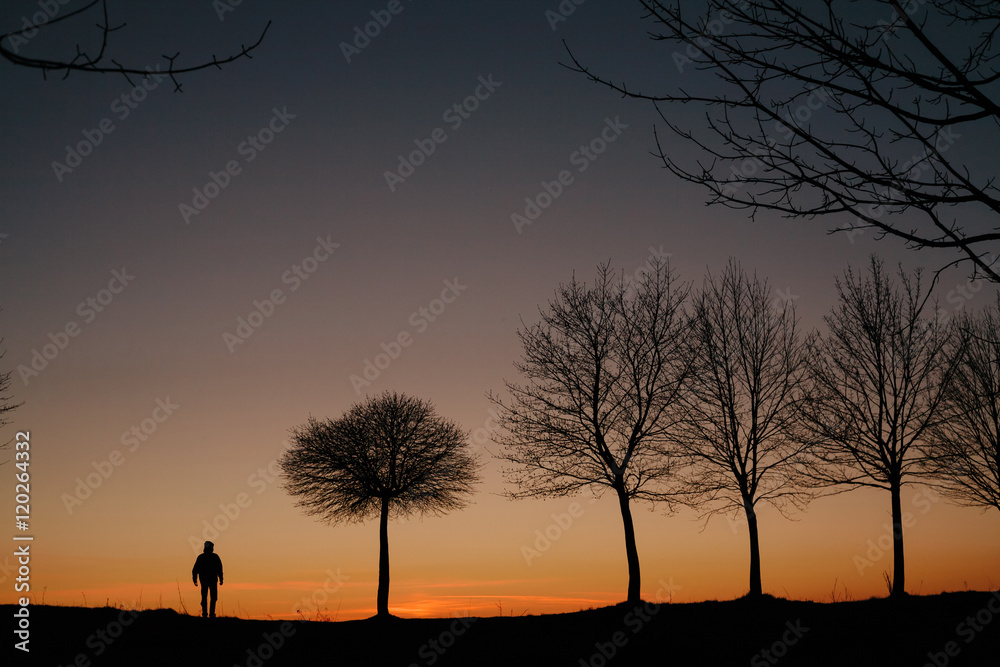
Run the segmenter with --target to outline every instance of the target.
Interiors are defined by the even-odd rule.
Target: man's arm
[[[222,563],[221,558],[217,556],[218,560],[219,578],[219,584],[222,585],[223,583],[223,567]]]
[[[199,566],[199,561],[201,557],[197,558],[192,570],[192,576],[194,585],[197,586],[197,581]]]

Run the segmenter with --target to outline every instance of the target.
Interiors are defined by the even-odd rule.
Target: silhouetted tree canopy
[[[925,462],[927,468],[942,487],[944,494],[960,505],[1000,509],[1000,296],[992,308],[979,315],[966,315],[961,319],[962,345],[953,346],[952,353],[957,356],[954,381],[944,395],[941,409],[942,418],[930,428],[926,440],[928,457]]]
[[[717,513],[742,512],[747,520],[750,543],[750,596],[760,596],[762,589],[756,505],[764,501],[784,512],[790,504],[802,505],[809,494],[794,466],[806,445],[800,437],[798,406],[805,375],[805,354],[792,302],[775,296],[767,282],[749,274],[733,259],[720,276],[708,276],[701,291],[694,298],[694,326],[690,336],[694,369],[687,377],[676,438],[686,461],[684,478],[691,495],[687,502],[705,517]]]
[[[923,440],[944,417],[942,403],[954,370],[954,356],[948,352],[956,342],[954,327],[939,319],[936,307],[932,316],[924,316],[926,301],[919,270],[912,277],[900,268],[898,283],[884,271],[882,261],[872,256],[867,275],[861,276],[849,267],[842,280],[837,280],[839,303],[825,319],[829,333],[812,339],[808,355],[810,376],[809,396],[803,405],[803,417],[812,434],[811,460],[802,470],[819,484],[880,488],[890,492],[894,550],[892,596],[905,595],[905,581],[902,514],[900,497],[902,485],[926,473]]]
[[[574,279],[568,284],[560,285],[538,323],[524,326],[517,332],[524,349],[522,360],[514,364],[527,383],[504,382],[511,399],[488,395],[498,408],[500,429],[493,439],[503,447],[498,457],[514,465],[503,472],[517,488],[507,493],[510,498],[566,496],[588,487],[598,492],[608,487],[616,492],[623,519],[629,572],[628,601],[639,601],[641,580],[630,503],[633,498],[653,501],[670,499],[669,483],[674,470],[664,450],[673,417],[672,408],[691,362],[684,343],[690,326],[683,310],[689,287],[679,284],[666,262],[654,259],[642,279],[632,282],[613,277],[610,267],[602,264],[591,287]]]
[[[180,53],[162,56],[167,62],[166,70],[154,69],[151,65],[139,67],[133,64],[122,64],[110,55],[109,48],[112,33],[126,27],[125,23],[113,25],[110,19],[107,0],[92,0],[86,4],[60,15],[64,2],[57,3],[53,0],[48,9],[37,6],[41,9],[33,13],[30,22],[28,16],[22,17],[23,25],[19,29],[0,35],[0,57],[15,65],[41,70],[44,78],[50,72],[63,72],[63,78],[68,77],[71,72],[106,73],[118,73],[124,76],[131,85],[135,85],[130,75],[145,77],[154,74],[169,76],[177,92],[181,92],[182,87],[176,76],[213,67],[220,69],[224,65],[243,58],[252,58],[251,52],[261,44],[270,25],[270,20],[255,42],[247,46],[242,44],[238,52],[219,59],[213,54],[211,59],[187,66],[178,66],[174,64]],[[52,26],[79,17],[78,24],[89,30],[96,26],[93,22],[95,12],[100,16],[96,24],[100,37],[100,42],[95,53],[81,48],[79,42],[73,45],[73,54],[48,57],[29,56],[21,52],[38,50],[29,43],[36,39],[40,32],[47,32]],[[45,20],[35,23],[35,18],[40,13]]]
[[[936,0],[932,2],[897,0],[803,2],[790,0],[641,0],[649,36],[664,48],[658,66],[671,74],[641,81],[639,72],[619,83],[589,62],[589,54],[570,52],[571,68],[627,97],[651,102],[675,136],[697,149],[698,160],[688,160],[689,152],[668,148],[656,137],[659,157],[671,173],[710,190],[709,202],[751,211],[773,210],[791,217],[837,216],[836,230],[853,234],[866,229],[900,238],[910,247],[952,249],[958,256],[953,263],[970,262],[974,272],[1000,283],[996,241],[1000,240],[1000,202],[994,155],[980,149],[1000,138],[1000,39],[1000,3],[988,0]],[[704,123],[677,120],[681,104],[704,110]]]
[[[361,522],[378,516],[380,520],[380,558],[377,606],[380,617],[388,615],[389,572],[387,526],[388,518],[415,514],[440,514],[466,506],[478,480],[478,464],[468,445],[465,432],[455,423],[438,416],[429,402],[392,392],[385,392],[353,406],[339,419],[320,421],[310,417],[306,424],[292,428],[291,447],[282,456],[279,463],[285,488],[304,512],[333,524],[341,522]]]

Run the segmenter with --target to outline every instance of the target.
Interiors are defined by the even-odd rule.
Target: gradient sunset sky
[[[632,274],[653,254],[667,253],[682,279],[696,283],[735,256],[795,301],[805,331],[818,327],[835,301],[834,278],[877,251],[889,263],[936,268],[952,258],[861,235],[827,235],[831,221],[791,221],[705,206],[705,191],[675,179],[653,155],[654,109],[622,99],[563,67],[565,39],[578,57],[611,77],[653,86],[705,76],[675,68],[670,47],[649,41],[638,3],[589,0],[555,23],[559,2],[407,2],[363,49],[343,48],[388,2],[289,2],[246,0],[221,16],[211,2],[110,2],[112,23],[128,24],[111,35],[109,58],[153,69],[178,50],[178,67],[236,52],[274,21],[252,59],[180,77],[182,94],[166,80],[137,93],[122,76],[73,74],[67,80],[0,62],[0,324],[15,401],[24,401],[1,436],[31,432],[33,601],[49,603],[199,607],[189,571],[204,539],[211,536],[226,568],[221,613],[276,618],[325,610],[342,620],[374,614],[378,558],[378,523],[331,527],[300,514],[273,474],[291,428],[313,417],[337,417],[367,393],[395,390],[431,400],[440,414],[464,426],[486,466],[473,506],[447,516],[390,524],[390,611],[403,617],[570,611],[624,601],[627,577],[621,518],[613,496],[511,502],[500,496],[505,486],[488,437],[493,420],[485,392],[502,390],[521,352],[515,332],[573,275],[589,281],[601,261]],[[817,501],[790,520],[762,508],[760,532],[764,592],[800,600],[886,594],[889,494],[855,491]],[[744,522],[715,517],[704,529],[693,511],[634,507],[644,598],[653,599],[666,583],[674,601],[731,599],[747,592],[748,546]],[[958,508],[913,485],[905,488],[907,581],[911,594],[1000,587],[1000,513]],[[42,31],[20,49],[34,56],[72,57],[74,43],[97,49],[94,19]],[[943,275],[937,294],[948,313],[988,306],[996,290],[953,270]],[[565,169],[573,178],[529,226],[511,220]],[[412,341],[364,387],[355,379],[402,333]],[[5,2],[0,31],[16,30],[39,3]],[[388,177],[404,156],[431,142],[435,150],[404,179]],[[0,603],[14,602],[12,548],[0,557]],[[954,149],[980,161],[988,154],[979,139],[959,137]],[[13,518],[13,466],[5,464],[1,507]],[[37,374],[23,372],[47,346],[51,356]],[[97,144],[77,162],[66,151],[83,141]],[[589,156],[580,149],[603,135],[605,151]],[[699,122],[694,109],[676,110],[678,122]],[[576,503],[570,526],[555,523]],[[668,151],[691,150],[670,136]]]

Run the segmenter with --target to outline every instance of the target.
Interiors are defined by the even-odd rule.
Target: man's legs
[[[201,590],[201,599],[202,617],[207,617],[208,613],[208,608],[207,599],[209,591],[209,587],[207,583],[202,579]],[[214,596],[213,598],[213,612],[214,610]]]
[[[210,616],[214,618],[216,615],[215,611],[218,597],[218,588],[216,582],[212,582],[210,585],[210,591],[211,595],[210,600],[211,604],[210,609]]]

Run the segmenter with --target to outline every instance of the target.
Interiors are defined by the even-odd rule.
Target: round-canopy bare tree
[[[292,429],[292,445],[279,460],[284,486],[304,511],[332,524],[343,522],[362,522],[376,516],[380,518],[380,547],[377,615],[388,616],[389,567],[387,529],[389,518],[419,513],[435,515],[466,506],[478,477],[479,464],[469,449],[465,432],[455,423],[438,416],[429,402],[395,393],[385,392],[353,406],[340,419],[320,421],[310,417],[307,423]]]

